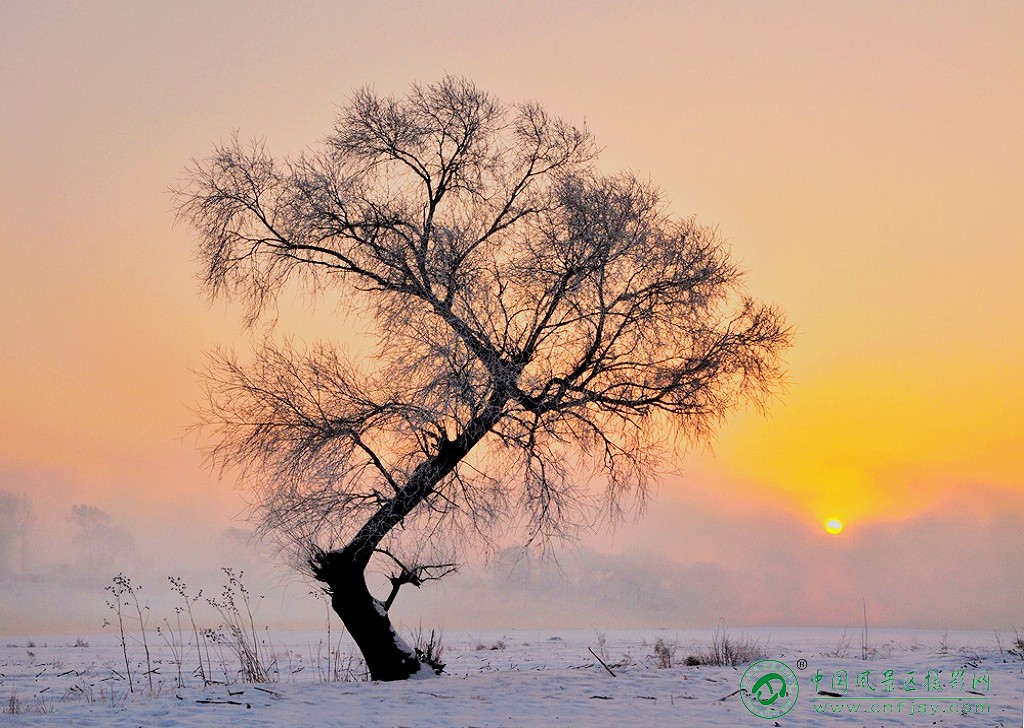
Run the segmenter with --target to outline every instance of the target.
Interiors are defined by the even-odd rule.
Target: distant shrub
[[[825,653],[825,656],[843,659],[847,658],[849,656],[851,648],[851,640],[848,629],[844,629],[843,633],[834,649]]]
[[[687,658],[686,664],[692,666],[698,665],[721,666],[737,666],[751,663],[769,657],[768,643],[742,635],[738,638],[732,638],[724,628],[717,628],[707,650],[697,655],[692,655]]]
[[[658,638],[653,647],[654,653],[655,666],[660,669],[672,668],[675,654],[676,649],[676,645],[668,645],[662,638]]]
[[[507,646],[503,640],[498,640],[490,645],[488,645],[478,641],[475,647],[476,651],[493,650],[491,651],[505,650]]]
[[[1006,651],[1024,661],[1024,637],[1015,629],[1015,637],[1012,643],[1012,647]]]

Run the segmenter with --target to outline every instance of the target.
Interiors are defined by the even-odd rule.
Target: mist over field
[[[581,545],[546,556],[509,545],[488,562],[470,558],[461,571],[441,581],[402,590],[394,608],[398,624],[446,629],[561,628],[599,629],[688,626],[856,626],[862,622],[862,600],[866,601],[870,623],[877,627],[1010,630],[1019,623],[1024,590],[1018,573],[985,568],[993,553],[1012,556],[1024,550],[1024,520],[1012,507],[1012,493],[974,490],[975,499],[1000,506],[847,529],[842,539],[822,544],[820,535],[791,514],[752,507],[738,513],[684,494],[664,493],[641,519],[590,535]],[[94,632],[112,615],[106,604],[110,579],[121,571],[140,587],[156,621],[172,616],[179,602],[166,577],[180,577],[195,591],[216,597],[226,580],[221,566],[241,571],[251,592],[262,596],[257,621],[273,629],[319,629],[325,618],[323,602],[309,593],[318,588],[266,545],[253,541],[245,521],[180,510],[148,511],[111,499],[74,514],[73,482],[34,480],[8,467],[0,475],[0,492],[29,484],[33,514],[25,546],[25,571],[21,570],[21,542],[12,536],[0,541],[0,630],[5,635]],[[379,575],[373,583],[381,599],[387,592],[387,581]],[[701,488],[694,477],[682,476],[680,488]]]

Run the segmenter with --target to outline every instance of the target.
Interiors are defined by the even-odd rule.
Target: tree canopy
[[[416,85],[403,97],[382,96],[367,88],[354,93],[323,143],[292,158],[274,159],[262,143],[244,144],[234,139],[191,168],[188,183],[177,191],[180,214],[197,229],[204,281],[210,293],[244,301],[249,324],[259,321],[285,285],[299,280],[317,295],[337,294],[346,310],[358,310],[372,322],[373,355],[356,359],[337,341],[298,346],[282,336],[268,336],[245,361],[225,351],[212,356],[202,421],[213,429],[210,451],[215,462],[238,470],[254,493],[257,518],[263,529],[305,549],[345,550],[364,564],[379,550],[401,564],[408,554],[461,541],[486,544],[498,532],[525,542],[546,543],[647,497],[655,469],[676,442],[706,439],[734,406],[765,403],[780,380],[779,355],[790,335],[781,312],[744,294],[742,275],[717,230],[671,213],[655,187],[628,173],[602,173],[591,132],[548,114],[538,103],[505,104],[461,78],[447,77],[433,85]]]

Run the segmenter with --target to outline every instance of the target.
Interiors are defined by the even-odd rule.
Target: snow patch
[[[439,677],[431,667],[420,661],[418,670],[410,675],[409,680],[425,680],[436,679]]]
[[[611,678],[587,649],[597,647],[597,635],[590,630],[466,632],[446,632],[447,677],[436,677],[423,665],[410,681],[322,683],[316,669],[307,669],[263,685],[236,683],[203,688],[188,673],[195,657],[184,659],[186,687],[176,687],[176,669],[156,674],[153,696],[135,673],[135,693],[130,693],[117,664],[124,659],[118,634],[37,638],[7,636],[0,640],[4,708],[13,694],[25,716],[11,716],[14,725],[50,726],[91,725],[160,725],[166,728],[281,725],[334,726],[343,715],[352,723],[372,728],[400,725],[524,725],[573,726],[616,725],[753,726],[757,721],[740,702],[739,682],[745,668],[679,665],[687,656],[707,647],[714,630],[641,630],[604,631],[600,645],[617,675]],[[832,691],[832,676],[848,670],[850,683],[843,692],[866,699],[870,691],[854,686],[856,672],[869,670],[872,682],[890,668],[899,676],[893,699],[934,705],[937,713],[921,724],[946,726],[1019,725],[1024,683],[1022,661],[1004,651],[1010,639],[1004,632],[1001,648],[994,633],[877,629],[872,638],[873,657],[864,661],[857,650],[841,657],[834,655],[843,630],[762,628],[754,636],[772,635],[772,657],[792,666],[800,679],[799,698],[784,720],[787,728],[820,728],[824,721],[814,704],[839,705],[844,703],[816,693],[813,677],[822,674],[821,689]],[[947,684],[955,671],[963,670],[964,690],[945,687],[938,695],[957,695],[963,705],[989,705],[980,716],[954,714],[947,705],[957,701],[928,701],[928,691],[903,692],[900,681],[913,670],[919,679],[934,669]],[[289,653],[297,666],[321,633],[274,632],[272,643],[282,665]],[[847,728],[869,725],[910,726],[906,711],[867,722],[855,713],[830,715],[828,723]],[[651,647],[658,638],[678,648],[672,668],[659,669]],[[174,657],[167,646],[150,640],[154,661],[173,666]],[[503,650],[478,649],[499,639],[507,646]],[[140,647],[129,642],[129,658],[137,663]],[[345,641],[342,652],[355,652],[355,645]]]

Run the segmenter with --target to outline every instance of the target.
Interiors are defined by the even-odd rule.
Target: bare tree
[[[77,558],[77,566],[83,574],[92,576],[107,575],[113,571],[117,563],[125,563],[135,555],[134,539],[126,529],[116,524],[107,512],[97,507],[84,504],[73,505],[68,520],[75,529],[72,538]]]
[[[26,494],[16,494],[0,489],[0,575],[4,575],[8,568],[9,557],[13,555],[13,539],[18,538],[20,554],[20,572],[23,576],[27,570],[27,548],[28,528],[33,518],[31,502]]]
[[[742,294],[740,273],[715,230],[669,215],[656,189],[628,174],[602,175],[593,167],[597,149],[588,131],[551,116],[537,103],[504,104],[463,79],[448,77],[431,86],[414,86],[405,97],[382,97],[367,89],[355,92],[322,146],[290,159],[274,160],[261,143],[228,142],[189,169],[189,181],[176,191],[179,214],[197,230],[204,282],[211,294],[243,300],[249,326],[265,319],[279,292],[296,280],[318,295],[335,292],[346,310],[366,315],[375,354],[356,361],[336,342],[301,348],[269,334],[245,363],[228,351],[212,354],[201,420],[212,431],[208,450],[215,464],[236,470],[254,494],[256,522],[266,532],[298,547],[362,651],[374,679],[402,679],[423,668],[416,654],[394,632],[387,613],[399,588],[450,572],[459,546],[491,543],[496,534],[537,545],[566,537],[647,497],[654,467],[678,440],[701,441],[740,403],[764,404],[780,377],[778,354],[790,337],[781,313]],[[373,598],[364,578],[371,559],[395,567],[387,600]]]

